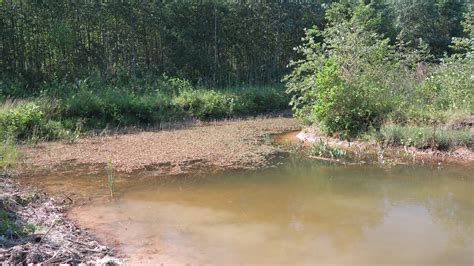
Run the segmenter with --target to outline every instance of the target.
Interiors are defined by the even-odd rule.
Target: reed
[[[115,186],[114,181],[114,174],[112,161],[109,157],[108,159],[107,164],[107,182],[110,193],[111,198],[115,197],[114,196]]]

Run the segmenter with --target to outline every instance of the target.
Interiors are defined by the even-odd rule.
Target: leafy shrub
[[[0,132],[2,136],[2,139],[10,139],[27,140],[31,138],[40,138],[48,140],[60,138],[64,132],[64,129],[60,123],[46,119],[45,115],[37,104],[30,102],[26,103],[23,103],[7,108],[0,113]]]
[[[302,59],[292,62],[293,71],[285,77],[287,92],[292,95],[291,103],[295,116],[310,124],[319,124],[328,134],[335,134],[345,138],[353,138],[372,130],[379,131],[382,124],[386,121],[403,124],[438,125],[446,122],[452,113],[473,113],[474,91],[472,49],[473,39],[466,39],[463,43],[472,44],[465,55],[458,55],[445,58],[443,63],[435,66],[425,62],[430,60],[425,43],[419,42],[417,49],[409,48],[408,44],[401,42],[391,45],[388,39],[378,35],[374,25],[380,25],[380,16],[371,4],[367,5],[363,1],[353,4],[333,3],[325,14],[329,25],[322,31],[316,28],[307,30],[303,45],[296,49],[302,55]]]
[[[194,89],[192,85],[188,80],[179,78],[180,77],[170,77],[164,74],[162,77],[163,77],[162,88],[161,88],[164,92],[175,95],[187,92],[193,91]]]
[[[27,96],[32,93],[28,90],[28,89],[27,85],[23,82],[17,81],[10,81],[5,79],[1,79],[0,82],[0,95],[4,97],[13,98],[23,98]]]
[[[417,89],[418,99],[422,100],[425,105],[433,105],[433,109],[442,110],[455,110],[463,108],[465,109],[472,110],[474,101],[474,77],[472,74],[474,71],[474,64],[472,60],[470,63],[461,63],[454,62],[440,65],[423,81]]]
[[[255,115],[268,112],[283,110],[288,107],[289,97],[282,89],[273,87],[255,87],[231,89],[214,89],[194,88],[189,81],[164,75],[159,78],[148,76],[141,78],[135,76],[123,77],[113,82],[107,82],[95,76],[70,83],[56,79],[41,85],[41,94],[34,98],[35,113],[38,117],[29,118],[35,126],[40,120],[44,123],[42,127],[36,127],[24,126],[26,130],[12,136],[24,139],[26,134],[32,135],[28,138],[35,140],[44,135],[44,130],[49,129],[47,140],[60,137],[72,140],[76,139],[77,124],[80,120],[85,129],[100,128],[108,126],[147,125],[184,119],[187,116],[205,120],[241,116]],[[25,116],[32,115],[28,112],[23,112]],[[65,130],[58,130],[62,126]],[[51,120],[56,122],[47,122]]]
[[[92,128],[101,127],[108,124],[115,125],[149,124],[181,118],[184,113],[174,106],[171,97],[159,92],[155,93],[139,95],[129,91],[121,90],[106,89],[97,92],[89,91],[80,91],[63,100],[64,109],[61,118],[85,118],[87,126]]]
[[[369,5],[360,4],[354,9],[343,10],[345,6],[338,4],[333,4],[327,14],[330,26],[321,31],[316,28],[306,30],[305,43],[296,50],[303,55],[303,59],[292,63],[293,71],[285,77],[287,84],[287,92],[293,95],[291,102],[296,116],[309,123],[319,123],[325,131],[331,134],[337,133],[344,138],[352,138],[372,128],[379,129],[384,119],[391,109],[392,102],[389,93],[385,90],[387,74],[396,72],[398,66],[392,60],[394,49],[387,40],[378,35],[370,29],[371,21],[377,19],[374,9]],[[347,19],[332,15],[342,13],[352,14]],[[363,15],[363,18],[357,16]]]
[[[284,90],[279,87],[254,87],[250,88],[234,89],[229,92],[233,94],[236,102],[234,109],[234,112],[238,115],[252,115],[272,112],[276,111],[287,110],[289,107],[289,103],[290,99],[289,95],[284,93]]]
[[[201,89],[202,90],[189,91],[185,91],[175,98],[174,101],[178,106],[187,112],[192,116],[199,119],[216,119],[228,117],[233,113],[233,109],[235,105],[235,101],[233,97],[229,97],[229,95],[211,90],[207,90]]]

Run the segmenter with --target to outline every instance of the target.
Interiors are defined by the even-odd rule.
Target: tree
[[[382,89],[384,80],[389,72],[396,68],[395,62],[391,60],[395,52],[394,47],[389,44],[389,40],[377,34],[376,30],[380,20],[380,16],[371,4],[366,5],[361,1],[354,6],[345,4],[335,3],[326,11],[327,27],[323,30],[315,28],[307,30],[303,45],[296,50],[303,55],[303,59],[292,62],[293,70],[286,78],[289,93],[294,95],[291,102],[296,116],[310,123],[317,123],[326,131],[331,134],[337,134],[345,138],[352,138],[371,128],[379,129],[385,116],[390,110],[390,102],[387,98],[388,92]]]

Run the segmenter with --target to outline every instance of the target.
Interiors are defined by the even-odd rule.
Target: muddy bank
[[[63,263],[70,264],[89,263],[102,265],[107,264],[112,265],[122,263],[110,248],[100,244],[91,234],[75,225],[76,224],[67,218],[66,212],[72,205],[72,200],[65,194],[52,196],[27,186],[18,184],[12,176],[1,174],[0,179],[0,210],[2,214],[2,229],[6,229],[0,235],[0,264],[4,262],[12,265],[35,263],[56,264]]]
[[[321,143],[333,149],[339,149],[344,150],[352,160],[361,161],[372,161],[393,164],[416,163],[451,163],[468,165],[474,162],[474,151],[466,147],[456,147],[448,151],[435,150],[431,149],[421,149],[414,147],[409,147],[386,145],[373,140],[367,141],[348,141],[328,136],[314,128],[306,128],[300,131],[291,132],[287,136],[283,137],[287,142],[300,143],[308,147]],[[318,159],[328,159],[321,156],[312,156]]]
[[[73,144],[58,142],[41,143],[34,146],[25,146],[21,148],[26,169],[52,169],[66,165],[70,166],[79,165],[92,165],[105,164],[109,158],[113,163],[115,170],[122,172],[130,172],[140,170],[159,171],[167,174],[172,173],[184,173],[189,170],[197,167],[236,168],[255,168],[266,164],[268,156],[279,152],[278,148],[272,145],[270,135],[287,131],[299,129],[299,125],[297,121],[291,118],[269,118],[247,120],[219,122],[204,126],[197,126],[176,130],[167,130],[152,132],[141,132],[129,134],[120,134],[101,137],[89,137],[83,138]]]

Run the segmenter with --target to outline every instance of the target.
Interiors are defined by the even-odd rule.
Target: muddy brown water
[[[374,166],[348,166],[308,160],[296,156],[279,160],[274,168],[256,171],[237,171],[208,175],[193,175],[169,177],[150,177],[145,173],[117,177],[115,198],[110,201],[104,172],[84,174],[79,170],[65,174],[52,173],[28,180],[53,192],[65,193],[81,199],[88,198],[88,203],[72,209],[70,216],[80,224],[95,233],[108,244],[116,247],[129,257],[129,264],[183,263],[196,264],[282,264],[291,265],[312,264],[335,265],[472,265],[474,261],[474,192],[472,168],[452,167],[397,166],[389,168]]]

